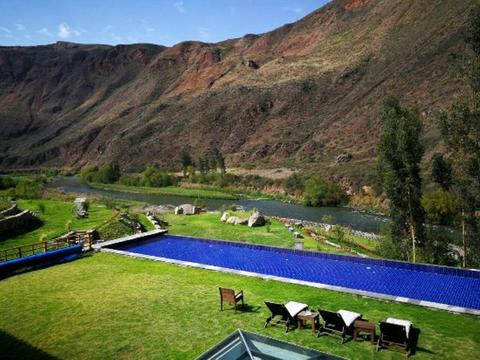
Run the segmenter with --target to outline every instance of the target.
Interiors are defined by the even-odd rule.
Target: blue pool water
[[[330,285],[450,305],[473,309],[480,309],[480,272],[380,260],[358,258],[346,256],[274,248],[263,246],[243,244],[178,236],[165,235],[160,237],[141,241],[118,244],[110,247],[117,249],[141,254],[216,266],[238,270]]]

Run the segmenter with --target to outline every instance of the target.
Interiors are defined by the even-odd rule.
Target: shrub
[[[458,213],[458,208],[456,198],[454,194],[446,191],[439,190],[425,193],[422,197],[421,203],[426,212],[427,218],[431,223],[443,225],[451,225]]]
[[[15,191],[15,196],[16,196],[20,198],[31,199],[38,198],[40,195],[41,190],[40,185],[36,182],[29,180],[21,180],[16,184]]]
[[[319,177],[312,177],[305,181],[304,202],[306,206],[335,206],[340,205],[346,203],[347,197],[345,193],[339,186],[332,182],[327,181]]]
[[[154,187],[162,187],[171,186],[176,184],[176,177],[167,173],[167,172],[161,170],[155,166],[148,166],[142,174],[141,181],[141,186]]]
[[[38,203],[37,207],[40,213],[44,214],[46,209],[45,204],[41,202],[39,203]]]
[[[0,190],[11,188],[15,187],[15,182],[13,179],[13,178],[5,176],[0,176]]]
[[[293,173],[293,174],[288,177],[288,178],[284,180],[283,185],[284,189],[287,194],[299,195],[303,193],[305,189],[305,184],[306,178],[303,176],[297,173]]]
[[[123,175],[119,178],[118,183],[120,184],[128,186],[139,186],[141,181],[140,177],[135,175]]]

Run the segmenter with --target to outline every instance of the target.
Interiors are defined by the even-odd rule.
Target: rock
[[[229,216],[228,212],[223,212],[221,218],[219,219],[221,220],[219,221],[226,222]]]
[[[374,194],[374,190],[373,187],[369,186],[362,186],[361,189],[361,193],[364,195],[372,195]]]
[[[236,224],[236,223],[239,219],[239,217],[235,216],[230,216],[232,217],[228,217],[228,220],[227,218],[226,223],[231,224]]]
[[[176,215],[184,214],[183,213],[183,208],[179,207],[181,206],[176,206],[174,211]]]
[[[237,219],[235,223],[237,225],[247,225],[248,223],[248,218],[237,218]]]
[[[253,69],[258,69],[259,67],[259,65],[253,60],[249,59],[248,61],[247,59],[246,66]]]
[[[341,154],[337,156],[335,162],[338,164],[349,162],[352,158],[352,155],[348,153],[344,153],[346,154]]]
[[[191,204],[184,204],[177,206],[175,209],[175,214],[194,215],[199,213],[200,212],[200,208],[195,206]]]
[[[259,213],[257,212],[256,212],[249,217],[248,222],[248,226],[251,227],[261,226],[265,225],[266,221],[265,217]]]

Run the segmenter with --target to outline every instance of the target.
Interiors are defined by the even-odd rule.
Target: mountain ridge
[[[400,95],[407,104],[417,103],[426,120],[427,154],[439,148],[439,135],[432,123],[435,112],[464,90],[465,83],[451,77],[451,57],[462,50],[461,34],[464,15],[475,1],[454,2],[379,0],[335,0],[298,21],[263,34],[245,36],[216,43],[189,41],[167,47],[151,44],[111,45],[89,45],[63,42],[32,47],[0,47],[0,169],[52,166],[81,167],[87,163],[100,164],[118,160],[125,170],[136,170],[152,162],[171,168],[178,167],[180,151],[189,146],[194,157],[199,157],[214,145],[224,152],[228,165],[287,166],[316,170],[338,178],[348,178],[358,182],[367,181],[375,155],[376,140],[379,131],[378,106],[383,96],[390,92]],[[349,154],[349,165],[335,160],[341,154]]]

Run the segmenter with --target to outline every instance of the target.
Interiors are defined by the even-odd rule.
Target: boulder
[[[338,164],[340,164],[348,162],[351,160],[353,156],[351,154],[347,153],[343,154],[341,154],[337,156],[335,162]]]
[[[248,223],[248,218],[237,218],[237,219],[235,223],[237,225],[247,225]]]
[[[261,226],[265,225],[266,221],[265,217],[259,213],[257,212],[256,212],[249,217],[248,222],[248,226],[251,227]]]
[[[181,206],[176,206],[174,211],[176,215],[184,214],[183,213],[183,208],[179,207]]]
[[[230,216],[232,217],[228,217],[228,220],[227,218],[226,223],[231,224],[236,224],[239,219],[239,217],[235,216]]]
[[[184,204],[177,206],[175,209],[175,214],[194,215],[199,213],[200,212],[200,208],[195,206],[191,204]]]
[[[226,222],[229,217],[229,216],[228,212],[223,212],[221,217],[220,220],[220,221],[225,222]]]

